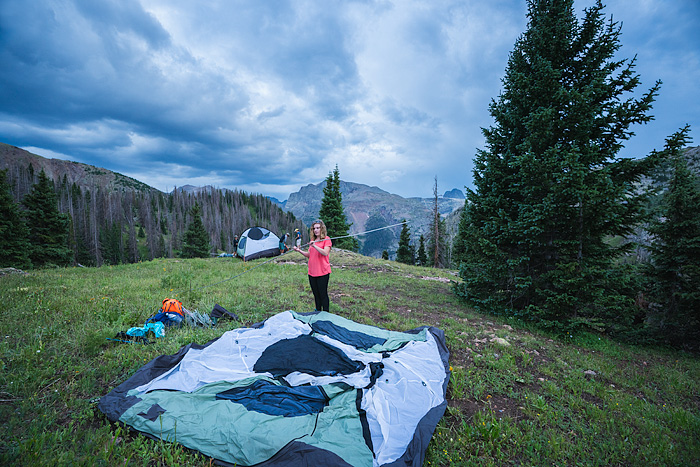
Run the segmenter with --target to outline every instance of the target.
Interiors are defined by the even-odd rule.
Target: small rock
[[[596,376],[596,372],[595,372],[592,370],[587,370],[583,373],[587,376]]]
[[[511,344],[505,339],[497,337],[496,337],[491,340],[491,342],[492,342],[499,345],[506,346],[510,346]]]
[[[14,274],[29,275],[25,271],[11,267],[6,267],[8,268],[1,268],[0,271],[0,276]]]

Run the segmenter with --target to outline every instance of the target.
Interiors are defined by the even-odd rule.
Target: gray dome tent
[[[279,237],[264,227],[252,227],[243,232],[239,241],[236,253],[245,261],[259,258],[276,256],[280,254],[279,245]]]

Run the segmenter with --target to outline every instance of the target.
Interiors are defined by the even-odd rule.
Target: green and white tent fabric
[[[239,241],[236,253],[245,261],[266,257],[272,257],[280,254],[279,245],[279,237],[267,229],[260,227],[252,227],[243,232]]]
[[[357,323],[327,312],[299,313],[286,310],[252,327],[232,330],[203,346],[190,343],[175,354],[157,357],[100,400],[99,408],[110,420],[123,423],[151,437],[179,443],[214,458],[222,465],[257,466],[305,465],[342,466],[421,466],[432,434],[446,407],[445,395],[450,373],[444,333],[435,327],[424,327],[405,332],[395,332]]]

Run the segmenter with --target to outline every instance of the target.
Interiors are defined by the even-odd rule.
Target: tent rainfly
[[[253,227],[246,230],[240,237],[236,253],[245,261],[251,260],[259,258],[276,256],[280,254],[279,245],[279,237],[267,229],[260,227]]]
[[[421,466],[431,437],[446,408],[446,391],[450,375],[444,332],[434,327],[423,327],[405,332],[390,331],[357,323],[327,312],[300,313],[285,311],[251,327],[231,330],[204,345],[189,344],[175,354],[157,357],[101,399],[98,407],[110,420],[123,423],[151,437],[179,443],[213,458],[223,465],[254,466]]]

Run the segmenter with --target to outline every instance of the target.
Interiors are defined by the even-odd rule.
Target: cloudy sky
[[[285,199],[304,185],[321,182],[337,164],[343,180],[372,185],[405,197],[431,197],[435,176],[440,191],[472,185],[472,158],[485,143],[480,129],[492,124],[487,104],[499,94],[509,53],[526,26],[525,0],[296,0],[282,1],[244,0],[1,0],[0,5],[0,141],[45,156],[83,162],[123,173],[164,191],[186,184],[235,188]],[[605,12],[623,23],[621,57],[636,56],[644,90],[659,79],[664,82],[653,112],[657,120],[639,128],[621,155],[639,157],[663,146],[664,138],[688,122],[697,146],[700,142],[700,0],[608,0]],[[574,5],[578,13],[593,0],[580,0]]]

